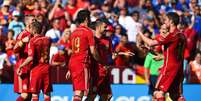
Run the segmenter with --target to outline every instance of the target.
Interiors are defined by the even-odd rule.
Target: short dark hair
[[[83,23],[87,18],[89,22],[90,20],[90,11],[88,10],[80,10],[78,13],[76,20],[76,21],[78,24]]]
[[[167,15],[167,16],[171,21],[172,19],[173,24],[177,26],[179,24],[180,20],[180,18],[178,14],[174,12],[169,12]]]
[[[94,30],[96,29],[96,21],[92,22],[89,24],[89,26],[90,28]]]
[[[106,22],[100,19],[99,19],[95,21],[90,23],[89,27],[93,29],[94,30],[96,30],[96,27],[102,25],[103,23],[107,23]]]
[[[102,25],[100,24],[107,23],[103,20],[99,19],[96,21],[95,27],[96,25],[96,27]]]
[[[37,34],[41,34],[42,30],[42,24],[40,22],[36,21],[35,21],[31,23],[31,28],[35,30],[33,31],[36,31]]]
[[[9,29],[8,32],[12,33],[13,36],[14,34],[14,30],[13,29]]]
[[[133,11],[131,15],[134,16],[134,14],[137,14],[138,17],[140,15],[139,11]]]

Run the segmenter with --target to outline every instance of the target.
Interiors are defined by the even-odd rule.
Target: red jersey
[[[52,59],[52,63],[54,60],[54,62],[65,63],[63,62],[67,63],[69,59],[67,55],[65,54],[62,55],[58,53],[54,55]]]
[[[164,91],[166,92],[169,88],[169,87],[173,81],[176,75],[176,74],[180,74],[181,78],[183,74],[183,68],[184,50],[186,41],[185,38],[184,34],[183,34],[177,30],[176,28],[174,32],[169,34],[169,35],[165,37],[161,36],[157,37],[156,39],[160,44],[164,45],[164,64],[161,69],[160,73],[159,82],[159,88]],[[168,77],[170,78],[167,78]]]
[[[83,63],[88,63],[89,55],[90,46],[94,46],[95,45],[94,36],[93,38],[93,33],[89,28],[82,26],[80,26],[71,34],[70,39],[70,47],[72,50],[72,52],[69,63],[72,63],[76,61],[76,62]]]
[[[67,5],[65,8],[65,9],[69,14],[71,18],[72,20],[75,14],[78,10],[78,7],[71,8]]]
[[[65,41],[61,39],[61,40],[58,41],[58,44],[61,45],[65,46],[65,49],[68,50],[69,48],[69,42],[65,42]]]
[[[95,38],[96,48],[101,58],[104,62],[105,63],[110,64],[112,59],[111,55],[112,57],[112,47],[111,40],[109,38],[105,38],[103,37],[101,38]]]
[[[13,53],[17,53],[17,62],[14,69],[14,91],[19,93],[28,92],[29,82],[29,73],[30,65],[26,66],[25,65],[22,69],[22,73],[21,77],[23,77],[23,79],[18,76],[17,74],[17,70],[18,68],[24,61],[28,56],[28,43],[23,43],[25,44],[21,47],[15,47],[13,51],[15,52]],[[18,35],[16,39],[17,42],[22,40],[23,38],[28,37],[29,37],[30,39],[31,35],[28,31],[24,30],[19,34]]]
[[[16,53],[19,53],[19,58],[18,56],[19,59],[22,58],[26,59],[28,55],[28,43],[24,43],[26,44],[22,47],[18,47],[14,49],[15,54]],[[31,36],[30,32],[26,31],[28,30],[24,30],[19,34],[18,35],[16,39],[17,42],[22,40],[23,38],[28,37],[30,38]]]
[[[129,66],[129,56],[127,56],[121,55],[117,57],[115,61],[115,65],[120,67],[123,66]],[[122,45],[121,44],[117,45],[117,47],[115,49],[115,51],[120,52],[128,52],[132,50],[128,47],[130,47],[129,44]]]
[[[30,40],[28,51],[28,55],[32,57],[33,57],[33,66],[35,66],[39,64],[48,64],[49,59],[49,55],[51,42],[50,42],[49,38],[44,36],[39,35],[34,37]]]
[[[14,53],[17,53],[17,62],[15,67],[16,71],[18,67],[20,67],[18,66],[24,62],[24,61],[28,56],[28,43],[23,43],[25,44],[21,47],[15,47],[13,50]],[[24,30],[19,34],[18,35],[16,39],[17,42],[22,40],[23,38],[28,37],[30,38],[31,36],[30,32],[26,31],[28,30]],[[28,67],[32,64],[28,65],[27,67],[25,66],[26,67],[22,69],[23,74],[24,73],[28,73],[28,72],[30,68]]]
[[[7,40],[5,44],[6,46],[6,52],[9,58],[11,55],[13,55],[13,48],[15,44],[15,41],[13,40]],[[8,49],[8,47],[9,47],[9,48]]]
[[[72,53],[69,62],[69,66],[68,66],[71,73],[72,82],[73,86],[73,90],[81,90],[85,91],[86,95],[88,93],[89,85],[89,67],[90,59],[89,61],[90,53],[90,46],[94,46],[95,44],[94,38],[93,36],[93,32],[88,28],[83,26],[79,26],[71,35],[69,40],[70,42],[70,48],[72,49]]]

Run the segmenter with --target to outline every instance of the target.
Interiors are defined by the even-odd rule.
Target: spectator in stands
[[[157,25],[156,24],[153,16],[147,16],[148,24],[149,25],[145,27],[152,33],[151,36],[153,37],[157,35],[158,33],[159,35],[159,30]]]
[[[135,43],[136,42],[137,28],[136,30],[137,25],[135,24],[137,24],[133,19],[131,16],[127,16],[127,9],[126,8],[122,8],[120,11],[120,13],[119,20],[118,20],[120,25],[125,29],[126,29],[128,37],[128,41]],[[139,12],[137,12],[135,13],[137,17],[135,18],[139,18]]]
[[[37,20],[38,21],[42,24],[42,32],[41,32],[44,36],[45,34],[46,33],[48,29],[50,29],[51,26],[50,25],[48,19],[46,19],[44,14],[42,13],[37,13],[39,14],[35,14],[35,17]]]
[[[128,37],[126,35],[122,35],[120,42],[115,49],[115,52],[119,53],[118,54],[118,55],[115,60],[115,66],[120,67],[124,67],[122,68],[128,67],[130,66],[130,62],[132,57],[134,54],[131,46],[128,42]]]
[[[72,21],[75,17],[76,12],[80,9],[76,6],[76,0],[68,0],[68,2],[66,6],[65,5],[65,9],[69,14],[70,18]]]
[[[59,0],[57,0],[49,14],[48,19],[51,21],[55,19],[58,19],[59,21],[59,27],[60,25],[59,30],[63,32],[65,28],[71,24],[70,15],[69,17],[68,11],[67,13],[63,7],[62,8],[61,1]]]
[[[153,94],[156,83],[159,73],[159,69],[163,64],[164,60],[163,59],[162,50],[160,46],[155,46],[150,50],[152,51],[149,51],[145,59],[144,65],[145,69],[144,76],[145,74],[145,80],[149,87],[149,91],[148,94],[153,96]]]
[[[23,29],[24,31],[25,26],[23,22],[19,20],[19,18],[21,15],[19,11],[15,11],[12,13],[13,19],[9,24],[8,29],[12,29],[14,31],[14,35],[13,37],[15,40],[17,36]]]
[[[132,21],[132,23],[133,27],[132,25],[133,29],[132,31],[134,31],[130,33],[130,36],[128,32],[127,35],[128,33],[128,38],[129,36],[131,40],[135,40],[134,42],[136,42],[136,39],[138,29],[142,27],[142,24],[139,22],[140,18],[140,13],[138,11],[134,11],[132,14],[133,23]]]
[[[0,44],[4,46],[5,46],[5,41],[6,43],[7,37],[5,35],[4,33],[3,35],[3,26],[0,25]]]
[[[197,52],[197,53],[193,61],[190,62],[190,74],[189,83],[201,83],[201,52]]]
[[[6,53],[3,52],[3,45],[0,44],[0,83],[3,81],[1,81],[3,74],[3,70],[5,62],[9,67],[10,65],[10,63],[7,57]]]
[[[115,28],[114,35],[112,36],[114,36],[112,40],[112,48],[114,51],[115,47],[119,44],[122,34],[123,36],[122,31],[123,33],[121,25],[116,25]]]
[[[184,11],[188,11],[189,10],[189,6],[187,2],[185,1],[187,0],[179,0],[176,5],[176,10]]]
[[[61,67],[66,67],[68,63],[68,59],[69,59],[66,52],[65,47],[66,46],[61,45],[59,46],[58,47],[58,53],[55,54],[52,59],[51,64],[52,66]]]
[[[50,2],[49,4],[48,0],[38,0],[39,2],[40,7],[42,12],[46,15],[48,14],[51,7]]]
[[[88,8],[90,4],[90,0],[75,0],[78,2],[76,3],[78,8],[85,9],[87,9]]]
[[[5,47],[7,56],[10,61],[12,65],[14,65],[16,61],[12,59],[16,57],[15,56],[13,52],[13,49],[15,44],[15,40],[13,38],[14,32],[11,28],[9,31],[8,29],[7,40],[5,44],[6,49]]]
[[[70,28],[66,28],[63,33],[62,36],[58,42],[59,46],[60,45],[66,46],[65,47],[66,52],[69,48],[69,38],[71,33]]]
[[[104,3],[101,7],[101,10],[104,15],[107,19],[111,17],[111,6],[110,5],[107,1],[105,2]]]
[[[12,13],[10,12],[9,11],[10,2],[6,0],[3,2],[3,4],[1,8],[0,15],[0,24],[2,25],[3,29],[3,33],[6,34],[8,29],[8,25],[12,18]]]
[[[61,23],[59,21],[61,20],[55,19],[54,18],[53,22],[52,26],[53,24],[52,28],[47,31],[45,35],[46,36],[50,38],[52,43],[51,45],[50,52],[50,62],[51,60],[53,55],[57,53],[58,51],[57,47],[57,43],[61,37],[61,33],[59,29],[60,27],[59,23]]]
[[[137,64],[142,65],[144,64],[144,61],[148,52],[150,48],[147,44],[145,44],[139,36],[138,34],[137,37],[136,41],[137,39],[136,44],[136,49],[135,53],[136,51],[135,61]],[[151,38],[152,33],[148,30],[145,28],[144,29],[143,34],[148,37]]]
[[[145,0],[139,0],[139,2],[137,6],[133,7],[132,12],[135,11],[139,12],[140,14],[140,19],[141,17],[140,21],[141,23],[146,16],[146,12],[147,14],[145,7]]]
[[[193,27],[193,28],[197,33],[200,39],[201,35],[201,23],[200,25],[201,21],[200,10],[198,5],[197,4],[196,0],[194,0],[196,1],[192,0],[190,4],[191,4],[192,16],[193,18],[194,16],[195,21]]]

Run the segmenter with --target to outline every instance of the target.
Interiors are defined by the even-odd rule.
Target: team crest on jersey
[[[160,88],[163,89],[164,87],[165,86],[161,85]]]
[[[33,91],[34,89],[32,86],[31,90]]]
[[[28,54],[32,54],[32,50],[30,48],[28,51]]]
[[[24,91],[25,90],[27,90],[27,85],[25,83],[23,86]]]

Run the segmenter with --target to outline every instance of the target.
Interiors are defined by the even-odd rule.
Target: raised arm
[[[147,45],[152,46],[159,45],[159,42],[155,40],[149,38],[145,36],[144,35],[142,32],[139,32],[139,34],[141,38]]]

